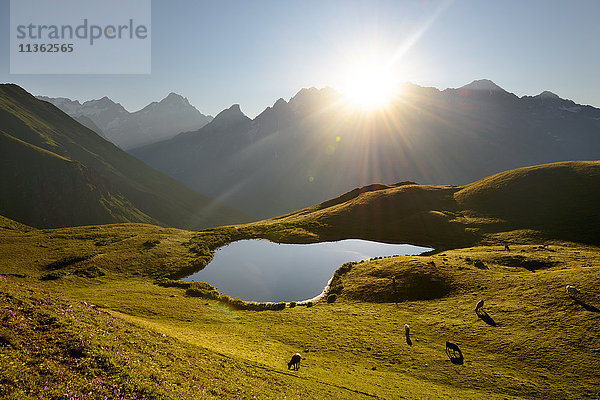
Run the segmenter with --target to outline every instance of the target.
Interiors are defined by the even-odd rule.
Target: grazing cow
[[[575,287],[571,285],[566,285],[566,290],[567,294],[571,297],[574,297],[580,294],[580,290]]]
[[[483,308],[484,304],[484,300],[480,300],[476,305],[475,311],[477,312]]]
[[[300,362],[302,358],[300,354],[298,353],[297,353],[293,355],[289,363],[288,364],[288,370],[292,368],[292,366],[294,370],[298,370],[299,368]]]

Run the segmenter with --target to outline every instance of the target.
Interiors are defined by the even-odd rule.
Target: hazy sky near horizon
[[[0,50],[4,55],[0,66],[0,81],[19,84],[33,94],[85,100],[107,96],[131,111],[136,111],[150,102],[162,99],[171,91],[181,94],[203,113],[213,115],[237,102],[246,114],[253,117],[280,98],[288,100],[303,87],[332,87],[340,89],[341,79],[353,64],[376,53],[383,60],[389,61],[399,80],[442,89],[461,86],[475,79],[488,78],[517,96],[538,94],[546,89],[579,103],[600,107],[600,0],[557,1],[553,0],[505,1],[460,0],[368,1],[301,0],[209,1],[185,0],[152,0],[152,74],[145,75],[10,75],[9,70],[9,0],[0,0],[1,31]]]

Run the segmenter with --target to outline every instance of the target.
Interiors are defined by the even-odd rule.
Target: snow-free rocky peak
[[[506,91],[492,81],[487,79],[482,79],[476,80],[468,84],[461,87],[460,89],[463,89],[479,91],[504,92]]]
[[[556,100],[560,99],[560,97],[554,93],[549,91],[543,91],[543,92],[536,96],[534,97],[541,99],[547,99]]]
[[[104,114],[106,117],[111,119],[120,114],[128,114],[128,112],[120,103],[116,103],[112,100],[106,96],[105,96],[100,99],[92,100],[87,101],[83,103],[80,109],[77,113],[79,115],[85,115],[89,117],[95,115]],[[93,121],[97,124],[99,122]],[[99,126],[104,124],[100,123]]]
[[[153,102],[149,104],[140,111],[143,112],[155,112],[158,110],[166,110],[164,111],[172,110],[180,112],[184,109],[190,109],[196,113],[202,115],[198,110],[189,103],[188,99],[178,94],[172,92],[164,98],[159,102]]]
[[[274,104],[272,108],[275,109],[281,108],[287,106],[288,103],[282,98],[279,98]]]
[[[213,128],[221,129],[230,126],[238,124],[245,121],[251,121],[241,110],[239,104],[234,104],[229,108],[222,111],[215,117],[209,125]]]
[[[187,98],[173,92],[169,93],[169,95],[159,102],[162,104],[167,104],[182,105],[189,106],[190,104]]]
[[[116,106],[120,106],[122,109],[122,106],[118,103],[116,103],[108,97],[106,96],[105,96],[100,99],[87,101],[83,103],[83,106],[89,105],[94,105],[99,107],[108,108]]]

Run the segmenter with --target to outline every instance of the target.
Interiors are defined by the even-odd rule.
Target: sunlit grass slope
[[[408,184],[393,186],[373,185],[310,208],[268,221],[193,232],[140,224],[126,224],[37,230],[5,219],[0,219],[0,389],[6,398],[61,398],[65,396],[164,399],[195,398],[382,399],[595,399],[600,391],[600,251],[593,233],[597,226],[596,208],[587,208],[597,193],[597,162],[554,164],[511,171],[462,187],[437,187]],[[393,257],[343,265],[335,272],[330,291],[337,300],[275,311],[249,311],[233,308],[221,301],[190,296],[184,287],[162,285],[166,279],[206,265],[214,249],[233,240],[253,237],[304,242],[351,237],[431,245],[445,249],[428,255]],[[445,341],[456,343],[465,355],[463,365],[452,364],[445,353]],[[304,356],[299,372],[288,371],[286,363],[295,351]],[[567,283],[581,289],[581,295],[572,299],[565,291]],[[479,300],[485,300],[483,319],[477,316],[474,309]],[[575,193],[563,215],[564,191]],[[404,324],[410,324],[412,345],[404,338]],[[549,216],[534,213],[538,206],[553,211]],[[512,199],[509,188],[512,184],[521,195]],[[511,201],[523,209],[513,210],[505,205]]]
[[[594,398],[600,384],[596,372],[600,366],[600,292],[600,253],[597,247],[555,241],[546,246],[536,245],[484,246],[450,250],[430,256],[386,258],[352,264],[337,271],[332,288],[339,298],[334,303],[261,312],[235,310],[217,301],[187,296],[184,289],[156,286],[153,276],[159,271],[191,261],[195,252],[189,252],[191,232],[131,224],[101,227],[89,227],[19,233],[11,229],[3,233],[0,251],[2,266],[2,381],[19,398],[35,398],[38,394],[109,393],[120,388],[123,398],[181,398],[201,394],[208,398],[288,398],[332,399],[345,398],[425,399],[432,398]],[[446,339],[458,344],[466,357],[464,365],[452,365],[443,351]],[[297,350],[305,357],[299,372],[288,373],[286,363]],[[496,327],[476,317],[474,305],[481,298]],[[580,304],[567,296],[564,288],[569,283],[583,291]],[[404,323],[410,324],[413,345],[405,344]]]
[[[0,229],[5,230],[13,230],[21,232],[26,232],[34,229],[28,226],[17,222],[2,216],[0,216]]]
[[[342,390],[325,384],[304,385],[302,380],[258,364],[215,352],[161,333],[155,329],[147,329],[64,293],[49,290],[21,282],[11,277],[0,277],[2,321],[0,328],[0,398],[14,400],[48,398],[87,399],[167,399],[286,398],[294,399],[317,398],[353,398]]]

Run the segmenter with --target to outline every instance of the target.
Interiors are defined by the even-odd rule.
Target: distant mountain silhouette
[[[353,188],[379,182],[388,184],[408,180],[426,184],[465,184],[498,172],[525,166],[567,160],[594,160],[600,158],[600,109],[580,105],[547,92],[520,98],[488,80],[478,80],[460,88],[442,90],[406,84],[399,96],[387,110],[365,114],[349,108],[334,89],[302,89],[287,102],[281,99],[252,120],[242,115],[238,107],[227,110],[224,115],[199,130],[178,135],[171,139],[131,150],[132,154],[201,193],[221,200],[258,217],[275,216],[321,202]]]
[[[153,102],[137,112],[130,113],[119,104],[106,97],[96,100],[87,101],[82,103],[65,98],[52,98],[38,95],[38,99],[50,102],[85,126],[93,130],[103,137],[124,149],[145,145],[171,138],[179,133],[198,129],[210,122],[212,117],[204,115],[191,105],[187,99],[175,93],[171,93],[159,102]],[[95,129],[86,121],[91,121],[97,128]]]
[[[54,227],[123,222],[140,222],[188,228],[201,228],[249,220],[244,214],[190,190],[178,182],[149,167],[77,122],[53,105],[37,99],[18,86],[9,84],[0,86],[0,214],[33,227]],[[110,105],[110,99],[99,100]]]
[[[482,79],[480,80],[476,80],[468,84],[461,87],[460,89],[467,90],[479,91],[496,92],[503,93],[501,92],[508,93],[504,89],[499,86],[492,81],[487,79]]]

